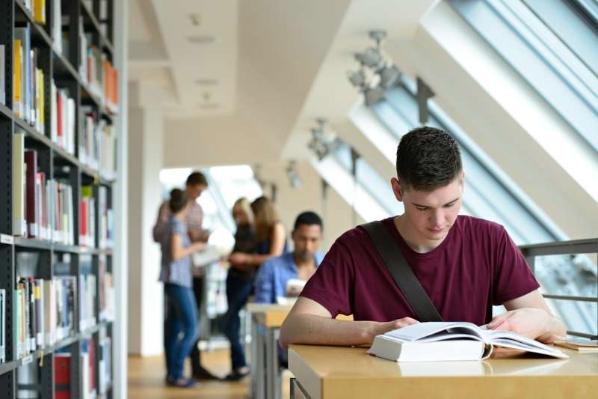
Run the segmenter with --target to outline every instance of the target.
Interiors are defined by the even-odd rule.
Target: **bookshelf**
[[[31,398],[53,399],[70,398],[111,398],[119,396],[114,389],[115,288],[113,266],[115,262],[114,235],[114,210],[119,167],[116,160],[119,131],[118,73],[115,68],[114,31],[114,0],[0,0],[0,324],[0,395],[1,399]]]

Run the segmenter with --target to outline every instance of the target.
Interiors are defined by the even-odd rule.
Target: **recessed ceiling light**
[[[202,109],[216,109],[220,108],[220,104],[216,103],[209,103],[205,104],[201,104],[198,106]]]
[[[189,14],[189,17],[192,25],[197,27],[201,25],[201,15],[198,13],[193,13]]]
[[[195,82],[197,85],[206,86],[215,86],[219,83],[217,79],[209,78],[198,78],[200,79],[196,79]]]
[[[187,39],[188,41],[194,44],[209,44],[214,42],[215,41],[215,37],[214,36],[206,35],[191,35],[193,36],[188,36]]]

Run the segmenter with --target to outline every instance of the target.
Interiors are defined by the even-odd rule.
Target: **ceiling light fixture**
[[[382,53],[381,44],[382,40],[386,37],[386,32],[382,30],[374,30],[369,32],[369,36],[375,43],[374,47],[369,47],[365,50],[354,54],[355,59],[359,62],[361,68],[357,71],[349,71],[348,78],[352,85],[359,89],[364,96],[364,101],[367,106],[373,105],[383,100],[386,90],[396,85],[400,82],[401,74],[400,70],[391,62],[386,60]]]
[[[190,43],[197,44],[210,44],[214,42],[215,41],[215,37],[210,35],[192,35],[187,37],[187,39]]]
[[[300,188],[303,184],[302,180],[299,175],[297,169],[297,164],[295,160],[291,160],[288,164],[286,170],[287,176],[289,180],[290,186],[294,189]]]
[[[312,138],[308,143],[308,148],[312,150],[320,162],[322,160],[332,152],[340,145],[340,141],[332,134],[327,133],[325,130],[326,120],[322,118],[316,119],[317,126],[311,129]]]

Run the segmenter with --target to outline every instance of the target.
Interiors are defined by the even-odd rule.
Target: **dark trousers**
[[[168,377],[176,380],[183,377],[184,365],[184,359],[188,356],[192,346],[197,338],[197,310],[192,289],[174,284],[164,284],[167,303],[167,314],[164,327],[164,345],[166,354],[167,372]]]
[[[239,312],[246,304],[252,292],[254,280],[252,276],[248,276],[233,269],[229,269],[226,282],[226,292],[228,304],[228,309],[223,321],[223,327],[224,333],[230,342],[231,350],[231,361],[233,370],[247,366],[244,350],[240,338],[240,319]]]
[[[191,351],[189,355],[192,371],[194,375],[198,373],[203,369],[201,365],[201,352],[198,347],[199,336],[194,343]],[[203,300],[203,294],[204,276],[199,277],[193,277],[193,290],[197,306],[198,312],[199,314]]]

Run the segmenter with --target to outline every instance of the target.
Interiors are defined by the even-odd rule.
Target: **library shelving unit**
[[[114,316],[113,251],[114,226],[113,205],[118,173],[116,155],[118,108],[118,73],[114,67],[114,0],[0,0],[0,161],[0,334],[0,398],[5,399],[28,398],[113,398],[112,384]]]

